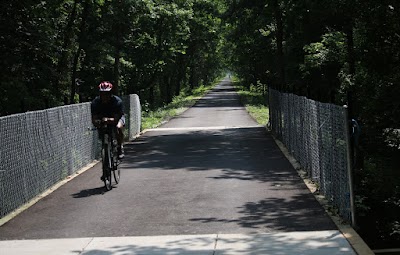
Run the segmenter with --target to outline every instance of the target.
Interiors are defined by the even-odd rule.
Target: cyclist
[[[123,143],[124,138],[123,129],[125,125],[125,118],[123,110],[123,106],[121,98],[117,96],[112,94],[112,90],[113,86],[109,81],[104,81],[99,84],[99,95],[93,100],[91,104],[92,122],[95,127],[99,128],[103,122],[109,124],[116,125],[117,129],[118,153],[118,158],[120,159],[124,158],[124,154]]]

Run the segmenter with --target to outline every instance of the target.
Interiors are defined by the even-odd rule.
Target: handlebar
[[[114,126],[116,127],[115,125],[111,123],[107,123],[107,121],[99,120],[95,120],[96,124],[98,124],[98,126],[90,127],[88,127],[88,130],[93,131],[102,129],[113,128]]]

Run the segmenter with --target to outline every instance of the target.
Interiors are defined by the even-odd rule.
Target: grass
[[[209,91],[219,83],[217,82],[207,86],[201,86],[195,89],[191,92],[187,91],[183,91],[180,95],[175,97],[171,103],[155,110],[144,110],[142,114],[142,130],[156,128],[173,117],[180,114],[190,107],[194,105],[194,103],[202,97]],[[236,81],[235,86],[243,104],[251,116],[261,125],[267,125],[269,118],[269,110],[264,95],[253,86],[248,90],[241,86],[240,87]]]
[[[219,83],[216,82],[207,86],[201,86],[197,88],[190,92],[186,90],[181,92],[179,96],[174,97],[173,101],[169,104],[157,109],[153,110],[144,110],[142,114],[142,130],[148,129],[155,128],[159,126],[167,121],[173,117],[180,114],[190,107],[194,105],[194,103],[202,97],[209,91]]]
[[[267,125],[269,118],[269,109],[267,105],[267,101],[265,96],[255,87],[251,85],[249,90],[235,82],[235,87],[241,99],[241,101],[251,116],[261,125]]]

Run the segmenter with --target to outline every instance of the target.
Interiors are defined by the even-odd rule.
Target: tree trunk
[[[195,72],[194,68],[195,69],[193,65],[191,66],[190,67],[190,72],[189,83],[190,91],[192,91],[194,89],[195,85]]]
[[[155,107],[154,103],[155,103],[154,87],[155,86],[151,86],[149,90],[149,100],[150,108],[154,109]]]
[[[59,58],[56,70],[56,78],[54,82],[54,90],[57,98],[61,97],[61,90],[60,86],[61,80],[65,75],[64,70],[65,72],[68,60],[68,55],[69,53],[68,48],[70,47],[71,43],[74,22],[77,16],[77,5],[79,0],[75,0],[74,3],[71,13],[69,17],[68,22],[65,28],[63,45],[61,50],[62,50],[60,58]]]
[[[114,79],[113,83],[114,87],[113,88],[114,94],[119,95],[120,77],[120,62],[122,46],[122,37],[121,28],[122,24],[119,24],[119,20],[117,19],[116,23],[114,24],[115,38],[116,40],[115,45],[114,60],[115,58],[114,67]],[[122,13],[121,0],[116,0],[116,5],[117,13]]]
[[[114,59],[115,57],[114,70],[114,84],[113,91],[114,89],[114,94],[118,95],[119,93],[119,88],[120,72],[119,68],[120,64],[120,48],[119,41],[115,50],[115,54]],[[119,40],[118,36],[117,35],[117,40]]]
[[[171,102],[172,102],[172,93],[171,89],[172,91],[171,84],[171,78],[167,75],[165,75],[164,78],[165,85],[163,85],[167,88],[165,88],[166,94],[166,102],[167,104]]]
[[[178,58],[177,65],[177,73],[175,81],[176,81],[175,94],[175,96],[178,96],[180,93],[182,85],[184,81],[185,72],[186,70],[186,66],[184,56],[182,56]]]
[[[355,61],[354,42],[353,29],[352,22],[349,22],[347,28],[346,26],[345,30],[347,41],[347,60],[349,67],[349,75],[354,78],[355,72]],[[354,92],[353,90],[350,86],[348,89],[348,111],[350,118],[354,117],[354,103],[352,99],[354,95],[353,96]]]
[[[353,29],[352,25],[347,29],[346,33],[347,41],[347,55],[349,67],[349,74],[353,76],[355,75],[355,59],[354,44],[354,40]]]
[[[71,78],[70,93],[70,104],[74,104],[75,102],[75,98],[77,81],[77,68],[81,50],[81,48],[79,45],[78,49],[75,54],[73,64],[72,74]]]
[[[181,81],[182,83],[181,73],[180,75],[181,71],[179,71],[178,76],[175,80],[175,85],[176,83],[174,95],[177,96],[180,94],[181,88]]]
[[[183,67],[180,67],[178,71],[177,76],[175,80],[176,85],[175,87],[175,91],[174,95],[177,96],[180,94],[181,89],[182,85],[183,77],[182,72],[183,74]]]
[[[90,0],[86,0],[82,14],[80,29],[78,40],[78,48],[74,55],[74,59],[73,63],[71,80],[70,89],[70,102],[71,104],[75,103],[75,98],[77,82],[76,81],[78,77],[77,76],[77,67],[79,62],[79,58],[82,50],[83,39],[86,35],[85,27],[86,25],[89,9]]]
[[[281,89],[282,91],[284,88],[285,80],[284,69],[283,48],[283,28],[282,11],[279,5],[279,0],[275,0],[273,1],[274,11],[274,17],[275,15],[277,29],[276,33],[277,53],[276,51],[277,58],[278,78],[278,82]]]

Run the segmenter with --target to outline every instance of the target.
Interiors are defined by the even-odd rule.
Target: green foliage
[[[251,84],[256,85],[258,80],[264,84],[272,81],[276,72],[276,64],[274,61],[275,47],[274,43],[275,39],[276,30],[274,25],[270,23],[272,19],[268,14],[271,13],[265,1],[232,1],[229,6],[225,15],[227,41],[225,51],[230,63],[229,68],[244,80],[247,87]]]
[[[247,85],[240,85],[237,81],[235,86],[238,93],[244,106],[251,116],[260,124],[266,126],[269,120],[269,109],[267,105],[266,94],[264,90],[254,85],[247,86]],[[246,88],[249,87],[249,89]]]
[[[301,70],[304,74],[304,76],[309,75],[312,69],[316,69],[321,70],[325,66],[330,64],[330,63],[334,64],[338,63],[343,64],[345,60],[345,35],[341,32],[333,32],[335,33],[324,34],[321,41],[304,46],[304,50],[306,54],[304,60],[304,64],[301,65]]]
[[[372,246],[382,248],[386,246],[396,247],[397,241],[400,237],[399,219],[398,216],[400,213],[400,175],[395,167],[398,166],[398,161],[399,153],[392,149],[392,152],[385,156],[380,155],[376,155],[365,161],[365,165],[362,173],[358,173],[357,177],[360,182],[357,186],[358,199],[357,210],[359,223],[362,227],[363,231],[363,236]],[[379,240],[375,237],[379,234]],[[374,221],[376,224],[369,224]]]
[[[0,66],[2,74],[1,87],[6,99],[0,102],[0,115],[8,114],[77,102],[78,94],[80,100],[87,100],[96,96],[96,85],[102,80],[109,80],[115,84],[117,94],[138,93],[154,107],[167,103],[184,88],[189,87],[193,89],[203,83],[208,83],[220,74],[223,60],[220,50],[222,41],[219,31],[221,23],[220,14],[224,7],[223,1],[203,1],[127,0],[114,1],[108,0],[86,0],[28,1],[17,0],[2,3],[0,13],[0,26],[2,33],[0,37],[0,52],[2,56]],[[15,100],[15,91],[22,91],[19,100]],[[46,90],[46,98],[41,94]],[[78,86],[74,80],[80,81]]]

